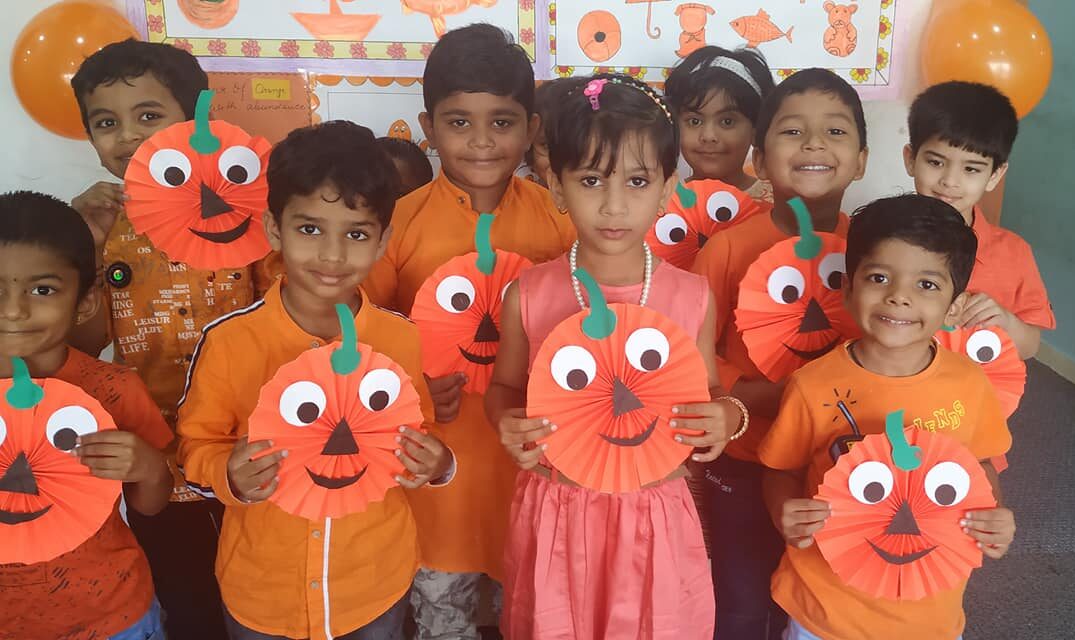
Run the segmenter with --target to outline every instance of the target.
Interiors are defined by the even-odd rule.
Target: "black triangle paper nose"
[[[482,318],[476,331],[474,342],[481,343],[498,342],[500,337],[498,330],[494,321],[489,313],[485,313]]]
[[[201,218],[208,219],[224,213],[232,212],[232,208],[210,188],[204,183],[201,184]]]
[[[799,333],[806,333],[831,329],[831,324],[823,310],[815,298],[811,298],[804,316],[799,328]]]
[[[893,517],[886,530],[886,534],[894,535],[898,534],[909,535],[921,535],[920,530],[912,513],[909,504],[905,501]]]
[[[351,432],[349,425],[345,419],[341,419],[326,442],[321,453],[324,455],[347,455],[359,453],[359,448]]]
[[[633,411],[645,407],[639,399],[632,391],[617,378],[614,380],[613,393],[613,405],[614,417],[618,417]]]
[[[33,495],[39,495],[38,487],[25,453],[20,453],[11,464],[0,480],[0,491]]]
[[[698,233],[698,247],[703,249],[709,238],[706,234]]]

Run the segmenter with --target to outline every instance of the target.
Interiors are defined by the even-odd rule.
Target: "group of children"
[[[705,46],[687,58],[668,77],[665,95],[626,76],[608,74],[536,85],[528,56],[495,26],[476,24],[447,33],[432,50],[424,71],[422,129],[442,161],[434,179],[422,161],[356,124],[334,121],[294,131],[270,154],[265,229],[274,253],[262,263],[238,269],[199,271],[171,261],[130,227],[121,184],[99,182],[68,205],[48,196],[23,191],[0,196],[0,377],[12,377],[11,357],[24,358],[33,376],[68,379],[102,402],[122,431],[82,437],[75,451],[94,475],[123,481],[128,529],[117,510],[100,531],[77,549],[42,564],[0,566],[0,638],[190,638],[401,638],[409,614],[417,638],[476,638],[480,595],[488,593],[507,638],[921,638],[956,639],[963,630],[962,587],[914,602],[881,601],[842,584],[812,542],[831,510],[811,497],[832,461],[828,445],[849,431],[829,404],[833,388],[854,392],[856,420],[864,432],[879,432],[886,411],[902,407],[909,422],[959,401],[966,412],[960,429],[949,431],[980,459],[1001,499],[991,458],[1005,454],[1012,440],[995,396],[977,364],[938,348],[932,336],[944,325],[1003,326],[1027,359],[1054,321],[1029,248],[1020,238],[987,222],[976,205],[1005,173],[1018,122],[1009,101],[992,88],[962,82],[930,87],[912,105],[905,161],[919,193],[877,200],[850,217],[840,210],[845,190],[866,170],[868,150],[862,104],[853,88],[828,70],[804,69],[776,85],[760,54]],[[527,382],[538,348],[557,324],[589,304],[573,275],[577,266],[592,275],[609,301],[647,305],[678,324],[706,356],[711,401],[675,406],[677,439],[695,448],[689,464],[633,493],[607,494],[581,487],[549,466],[539,442],[558,427],[525,411]],[[259,391],[281,365],[338,337],[335,305],[351,309],[360,340],[400,364],[417,386],[428,432],[402,431],[397,453],[408,471],[382,501],[350,517],[312,521],[287,514],[269,502],[285,452],[245,436]],[[805,201],[815,229],[848,238],[843,299],[863,334],[774,384],[755,367],[733,322],[740,280],[761,252],[799,232],[789,199]],[[416,329],[406,318],[422,283],[446,260],[471,251],[479,213],[493,213],[492,244],[535,263],[505,291],[493,380],[485,396],[464,392],[465,376],[423,377]],[[71,81],[89,136],[104,166],[119,180],[139,144],[164,127],[193,118],[195,98],[208,82],[192,56],[169,46],[129,41],[108,46],[87,59]],[[654,257],[643,240],[675,190],[680,153],[697,179],[718,179],[764,203],[763,213],[709,239],[690,274]],[[1014,515],[1002,507],[965,514],[965,530],[990,558],[1003,556],[1014,535]],[[692,473],[703,482],[701,518],[685,479]],[[110,341],[116,345],[116,364],[92,359]],[[537,180],[514,176],[525,155]],[[755,176],[743,169],[751,147]]]

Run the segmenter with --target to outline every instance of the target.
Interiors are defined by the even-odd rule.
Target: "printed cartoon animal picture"
[[[421,148],[423,152],[430,153],[429,144],[427,140],[418,140],[413,138],[411,126],[403,119],[398,119],[391,124],[386,134],[387,137],[401,139],[414,143]]]
[[[407,14],[415,12],[427,15],[432,22],[435,34],[438,39],[446,33],[447,27],[445,16],[461,13],[472,6],[487,8],[494,6],[498,0],[401,0],[403,13]]]
[[[233,19],[239,8],[239,0],[179,0],[178,5],[184,16],[193,24],[206,29],[218,29],[224,27]]]
[[[709,5],[693,2],[689,2],[677,6],[674,13],[679,19],[680,26],[682,30],[679,39],[679,49],[675,52],[678,57],[685,58],[698,49],[707,45],[706,28],[709,16],[715,15],[715,9]]]
[[[794,27],[788,27],[786,31],[782,31],[778,26],[773,23],[768,13],[763,9],[759,9],[758,14],[742,16],[730,21],[730,25],[737,34],[747,41],[746,47],[755,48],[760,44],[786,37],[790,44],[792,41],[792,31]]]
[[[370,31],[374,28],[381,18],[380,14],[347,14],[341,11],[339,0],[329,0],[329,14],[292,12],[291,14],[310,34],[321,40],[333,40],[362,41],[366,39]],[[346,3],[354,0],[341,0]]]
[[[841,5],[829,0],[822,5],[828,16],[829,25],[824,34],[824,48],[831,55],[845,57],[854,52],[857,44],[857,28],[851,23],[852,15],[859,9],[856,4]]]

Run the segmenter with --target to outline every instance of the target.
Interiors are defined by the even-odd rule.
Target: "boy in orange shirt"
[[[1041,331],[1055,329],[1055,319],[1030,246],[1015,233],[988,223],[978,205],[985,193],[994,189],[1006,173],[1008,158],[1017,134],[1018,119],[1009,99],[993,87],[976,83],[953,81],[932,86],[919,95],[912,104],[908,118],[910,142],[904,149],[905,165],[918,193],[943,200],[957,209],[978,237],[978,253],[968,288],[969,298],[956,324],[967,327],[999,326],[1009,334],[1023,359],[1034,357],[1040,347]]]
[[[415,521],[402,488],[394,488],[362,512],[318,522],[291,515],[267,500],[277,488],[279,463],[287,451],[261,455],[273,445],[268,441],[247,442],[248,417],[258,402],[260,389],[283,366],[307,350],[331,343],[341,332],[334,305],[345,304],[355,313],[356,331],[362,342],[399,363],[416,383],[427,422],[432,422],[432,402],[421,376],[417,329],[404,318],[374,306],[359,288],[387,244],[398,185],[397,172],[368,129],[341,120],[293,131],[271,153],[268,170],[269,210],[265,223],[270,242],[282,257],[286,272],[258,303],[207,326],[197,350],[179,415],[180,459],[189,482],[201,492],[211,492],[227,506],[217,559],[217,571],[231,640],[263,640],[267,638],[331,638],[354,640],[401,637],[408,592],[419,563]],[[401,434],[399,456],[414,478],[396,478],[404,487],[415,488],[431,480],[445,485],[453,455],[434,437],[407,429]]]
[[[474,251],[474,236],[479,213],[493,213],[492,247],[520,254],[537,263],[563,255],[575,237],[569,218],[558,212],[547,190],[513,175],[537,130],[539,118],[533,113],[534,83],[532,67],[525,53],[499,28],[486,24],[476,24],[446,33],[435,46],[427,61],[423,83],[426,112],[419,116],[426,137],[439,153],[443,171],[434,181],[400,200],[394,213],[393,233],[383,257],[374,267],[364,286],[371,301],[408,314],[418,289],[435,270],[451,258]],[[516,468],[484,414],[482,395],[462,393],[463,374],[454,374],[428,381],[436,408],[436,431],[460,458],[460,471],[450,488],[412,492],[409,496],[419,525],[423,562],[412,593],[419,640],[435,637],[477,639],[476,618],[479,581],[483,573],[499,581]]]
[[[717,304],[717,356],[721,382],[750,409],[751,425],[744,437],[729,444],[722,456],[705,468],[713,575],[718,606],[715,638],[723,640],[780,638],[784,615],[769,599],[769,581],[783,548],[779,536],[771,525],[761,496],[761,470],[756,450],[776,412],[783,384],[768,382],[751,360],[733,321],[740,283],[755,258],[775,244],[799,233],[794,214],[787,202],[797,196],[807,203],[815,230],[845,235],[849,219],[840,209],[845,189],[865,173],[867,156],[865,120],[859,96],[849,84],[828,70],[806,69],[787,78],[769,94],[756,117],[754,162],[760,179],[771,181],[775,205],[769,215],[758,215],[712,238],[698,255],[693,271],[707,276]]]
[[[71,345],[96,356],[113,339],[117,361],[132,367],[147,385],[166,421],[173,426],[187,370],[203,327],[220,316],[250,304],[255,298],[255,270],[251,267],[202,272],[172,261],[143,235],[136,234],[125,213],[123,184],[99,181],[71,202],[88,223],[96,243],[102,310],[74,330]],[[103,165],[117,180],[122,180],[132,155],[148,137],[173,124],[192,119],[198,92],[208,88],[208,78],[192,55],[169,45],[129,40],[109,45],[85,59],[71,82],[89,138]],[[220,638],[225,634],[219,594],[213,571],[222,506],[189,490],[175,468],[176,483],[170,504],[152,520],[133,513],[131,523],[150,560],[157,589],[166,615],[168,635],[176,640]]]
[[[74,326],[95,314],[98,304],[93,237],[76,210],[50,196],[29,192],[0,194],[0,379],[13,377],[12,358],[22,358],[33,378],[55,378],[78,386],[100,402],[119,428],[100,432],[84,423],[73,448],[57,439],[46,444],[78,456],[94,476],[123,481],[128,515],[136,511],[151,516],[166,506],[173,483],[163,450],[173,437],[141,380],[128,369],[90,357],[68,346],[65,338]],[[0,565],[0,638],[111,638],[129,640],[163,637],[160,613],[146,556],[120,515],[118,499],[108,518],[98,531],[72,550],[42,563]],[[14,463],[0,478],[0,489],[17,502],[18,494],[38,494],[34,473],[48,472],[27,464],[32,479],[21,478]],[[0,444],[9,436],[0,419]]]
[[[993,389],[978,365],[959,354],[940,349],[932,338],[942,325],[959,317],[968,297],[964,292],[975,258],[976,238],[952,207],[926,196],[908,195],[874,201],[855,215],[849,226],[844,301],[864,336],[846,344],[791,374],[779,414],[759,449],[759,457],[769,467],[764,480],[765,497],[773,520],[789,545],[771,584],[774,597],[790,616],[786,640],[837,638],[844,640],[952,640],[959,637],[965,624],[962,600],[965,585],[914,601],[877,599],[846,585],[831,571],[812,538],[830,514],[828,503],[810,498],[834,461],[829,450],[838,437],[853,434],[841,409],[848,411],[863,434],[882,432],[886,413],[902,408],[910,425],[942,432],[966,445],[981,462],[999,501],[998,475],[987,458],[1005,453],[1012,441]],[[1016,530],[1012,511],[998,508],[965,513],[963,527],[989,558],[1004,556]],[[935,418],[939,413],[951,416],[947,424]]]

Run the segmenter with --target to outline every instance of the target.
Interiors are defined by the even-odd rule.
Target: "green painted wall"
[[[1048,92],[1040,104],[1022,121],[1010,162],[1001,220],[1003,225],[1019,234],[1030,243],[1049,292],[1058,326],[1056,331],[1044,333],[1044,340],[1071,359],[1075,359],[1075,122],[1075,42],[1067,31],[1075,22],[1075,3],[1070,0],[1030,0],[1029,7],[1050,33],[1053,52],[1053,72]]]

